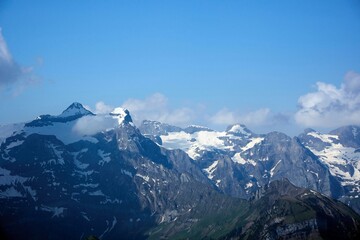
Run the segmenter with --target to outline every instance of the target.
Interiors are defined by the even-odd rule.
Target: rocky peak
[[[65,117],[77,116],[94,115],[92,112],[84,108],[84,107],[81,103],[75,102],[74,102],[65,110],[59,115],[58,116],[58,117],[67,118]]]
[[[157,122],[159,121],[144,120],[139,127],[139,129],[143,134],[152,135],[166,135],[170,132],[180,132],[184,130],[182,128],[171,125],[165,123]]]
[[[45,115],[41,115],[34,120],[25,124],[26,127],[40,127],[52,125],[57,122],[67,122],[75,120],[84,116],[91,116],[95,115],[90,111],[84,108],[83,105],[77,102],[74,102],[65,110],[59,115],[55,116],[47,114]]]

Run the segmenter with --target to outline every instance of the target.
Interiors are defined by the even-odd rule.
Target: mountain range
[[[0,126],[0,239],[85,239],[94,236],[100,239],[328,239],[356,239],[360,237],[360,160],[360,128],[356,126],[346,126],[324,134],[308,129],[298,136],[292,138],[282,133],[256,134],[240,123],[230,126],[224,131],[215,131],[206,127],[193,125],[186,128],[182,128],[159,122],[146,120],[138,127],[134,124],[128,110],[119,108],[108,114],[95,114],[86,109],[79,103],[73,103],[58,116],[42,115],[30,122]]]

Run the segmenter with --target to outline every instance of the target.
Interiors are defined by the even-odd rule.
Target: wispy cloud
[[[242,113],[238,111],[231,110],[224,108],[217,112],[209,118],[209,122],[212,124],[223,126],[237,123],[241,123],[251,127],[260,126],[270,126],[280,124],[288,123],[290,118],[287,114],[279,113],[274,113],[268,108],[261,108],[257,110],[245,113]]]
[[[22,92],[29,86],[39,82],[40,78],[35,75],[33,71],[33,67],[24,67],[20,65],[13,59],[11,54],[8,48],[5,40],[2,34],[2,30],[0,27],[0,90],[7,89],[13,96],[17,96]]]
[[[316,91],[302,96],[298,99],[299,109],[295,115],[296,122],[304,126],[313,127],[335,127],[352,124],[360,124],[360,74],[352,71],[346,74],[343,82],[339,88],[333,85],[322,82],[318,82],[316,85]]]
[[[92,107],[88,105],[84,105],[85,108],[90,111],[96,114],[106,114],[111,112],[112,110],[113,112],[114,107],[110,105],[107,105],[105,102],[101,101],[100,101],[95,104],[95,107]]]
[[[170,106],[167,97],[160,93],[156,93],[144,99],[129,99],[122,104],[122,107],[128,109],[130,112],[135,124],[139,124],[144,119],[154,120],[171,124],[178,125],[187,125],[195,121],[197,115],[195,112],[196,109],[188,108],[190,107],[172,108]]]
[[[223,130],[229,125],[239,123],[244,124],[256,131],[281,130],[287,130],[291,127],[293,117],[291,114],[283,113],[276,113],[267,108],[258,109],[250,112],[241,112],[236,110],[225,108],[221,109],[214,114],[209,114],[207,107],[199,103],[191,106],[173,107],[168,98],[164,95],[160,93],[156,93],[142,99],[131,98],[123,102],[120,107],[128,109],[135,125],[139,126],[143,120],[153,120],[177,126],[184,127],[193,124],[198,124],[207,126],[219,130]],[[96,117],[87,117],[77,123],[73,130],[84,135],[90,135],[99,131],[103,131],[116,125],[112,120],[102,120],[100,115]],[[84,106],[89,110],[97,114],[106,114],[112,111],[114,107],[109,105],[102,101],[98,101],[93,107],[89,106]]]

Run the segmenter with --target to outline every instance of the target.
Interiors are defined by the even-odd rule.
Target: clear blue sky
[[[352,0],[295,1],[289,0],[275,1],[100,1],[0,1],[0,26],[9,51],[16,62],[22,66],[33,66],[33,73],[41,80],[36,84],[31,84],[16,96],[12,96],[10,83],[0,93],[0,124],[29,120],[42,113],[58,114],[70,103],[76,101],[92,106],[99,100],[113,106],[119,106],[129,98],[144,99],[155,93],[160,93],[167,97],[171,108],[200,104],[206,107],[206,114],[214,114],[224,108],[244,114],[265,107],[275,113],[296,112],[299,97],[315,90],[315,84],[319,81],[340,87],[346,73],[350,71],[360,72],[360,1]]]

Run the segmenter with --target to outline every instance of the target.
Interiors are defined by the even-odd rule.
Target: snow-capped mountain
[[[343,205],[315,192],[306,190],[290,190],[295,196],[290,196],[287,189],[294,189],[283,178],[289,179],[295,185],[316,190],[330,196],[349,200],[351,205],[357,193],[348,191],[338,175],[324,161],[312,147],[298,138],[291,138],[282,133],[255,134],[243,125],[233,125],[221,133],[205,127],[192,125],[184,129],[153,121],[146,121],[138,128],[133,124],[129,111],[118,107],[108,114],[97,115],[85,109],[80,103],[74,103],[58,116],[43,115],[30,122],[0,127],[0,239],[22,239],[29,237],[36,239],[84,239],[92,234],[102,239],[168,239],[174,237],[196,239],[210,236],[215,239],[244,236],[256,236],[258,227],[263,229],[262,234],[278,237],[306,236],[326,233],[327,229],[322,223],[335,224],[340,233],[349,232],[347,239],[357,236],[360,226],[360,217]],[[274,211],[282,201],[290,206],[294,203],[305,206],[308,212],[304,217],[290,222],[284,219],[292,218],[293,210]],[[264,212],[269,211],[280,221],[275,223],[258,212],[260,205]],[[344,141],[343,148],[354,147],[358,137],[353,133],[354,139]],[[327,143],[323,141],[324,148],[315,147],[320,152],[338,142]],[[338,139],[347,139],[347,130],[337,134]],[[286,195],[275,196],[273,191],[268,192],[268,186]],[[255,219],[268,219],[259,225],[253,226]],[[270,193],[274,202],[264,205]],[[279,180],[278,184],[271,187],[268,183]],[[237,197],[252,199],[250,203]],[[351,164],[356,164],[356,159],[350,158]]]
[[[228,127],[226,131],[220,132],[207,129],[201,129],[191,132],[173,126],[165,125],[163,129],[161,123],[157,122],[146,121],[147,125],[153,124],[157,126],[158,131],[147,132],[145,127],[139,127],[144,134],[157,134],[161,139],[162,146],[169,149],[182,149],[192,158],[212,182],[224,193],[243,198],[250,198],[257,189],[276,179],[286,178],[296,185],[318,191],[324,194],[341,200],[360,212],[360,207],[358,202],[359,194],[359,156],[360,141],[357,133],[360,132],[358,127],[344,127],[327,134],[322,134],[307,130],[298,137],[291,138],[282,133],[276,132],[265,134],[255,134],[243,125],[237,124]]]
[[[302,134],[299,137],[302,143],[319,158],[322,163],[327,166],[332,176],[334,176],[341,185],[344,193],[339,197],[343,202],[347,203],[359,211],[360,207],[360,137],[358,133],[360,133],[360,127],[356,126],[345,126],[332,131],[328,134],[322,134],[314,130],[308,129]]]
[[[39,239],[67,238],[78,239],[93,234],[103,239],[125,239],[144,238],[146,230],[160,223],[166,223],[186,214],[193,209],[201,209],[211,201],[213,196],[219,195],[212,187],[209,181],[186,154],[180,150],[170,151],[160,147],[148,138],[144,137],[134,125],[127,110],[120,108],[115,109],[112,113],[104,115],[94,115],[77,104],[73,104],[60,115],[43,117],[17,127],[9,136],[5,136],[0,146],[0,204],[7,207],[0,208],[0,214],[5,221],[0,222],[1,229],[5,229],[10,238],[22,239],[29,235]],[[88,127],[94,127],[97,131],[92,134],[83,134],[91,132]],[[67,113],[71,110],[73,105],[76,109],[73,115]],[[203,198],[206,194],[210,198]]]

